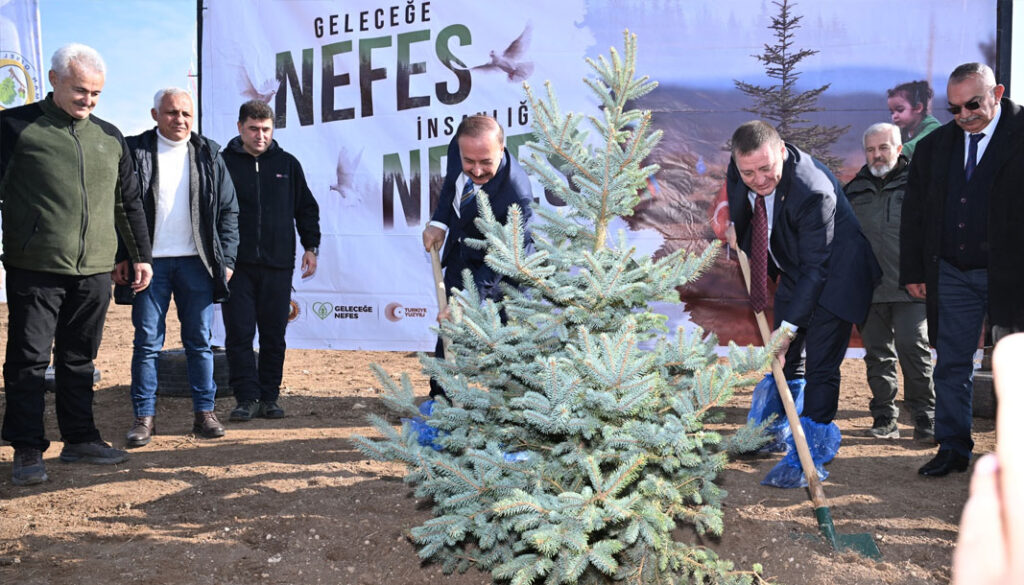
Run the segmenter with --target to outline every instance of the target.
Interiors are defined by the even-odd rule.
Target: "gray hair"
[[[187,95],[191,100],[191,94],[185,89],[178,87],[167,87],[157,91],[154,96],[153,109],[159,111],[161,103],[164,97],[166,96]]]
[[[883,122],[873,124],[866,129],[862,137],[862,147],[866,147],[866,140],[871,135],[887,133],[888,134],[892,144],[897,146],[902,144],[901,133],[899,127],[890,123]]]
[[[96,50],[88,46],[77,43],[71,43],[58,49],[51,58],[51,68],[59,78],[66,78],[70,73],[71,62],[75,62],[78,66],[105,76],[106,70],[105,62]]]
[[[995,86],[996,82],[993,70],[987,65],[976,62],[962,64],[956,67],[950,75],[948,82],[949,85],[957,84],[961,83],[970,77],[977,77],[988,87]]]

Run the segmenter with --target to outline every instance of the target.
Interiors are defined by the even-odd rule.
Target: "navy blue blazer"
[[[499,284],[502,277],[484,263],[486,250],[472,247],[463,243],[464,239],[485,239],[475,223],[478,213],[477,197],[471,200],[456,214],[453,205],[457,195],[456,181],[462,173],[462,165],[457,140],[453,138],[448,147],[446,172],[437,207],[430,218],[449,227],[442,255],[442,266],[446,268],[444,277],[446,288],[463,288],[461,271],[468,267],[473,274],[475,283],[482,297],[497,299],[501,296]],[[528,175],[506,147],[503,154],[505,164],[491,180],[482,186],[482,190],[487,193],[495,218],[502,224],[506,223],[510,207],[517,203],[522,211],[522,220],[525,225],[532,216],[532,190]],[[527,230],[527,245],[531,241]]]
[[[769,275],[778,280],[776,298],[785,301],[786,314],[776,314],[776,322],[783,320],[805,328],[816,306],[821,306],[846,321],[860,325],[866,319],[873,292],[883,273],[837,179],[824,165],[796,147],[786,144],[788,154],[774,200],[770,246],[777,266],[769,262]],[[730,214],[740,247],[749,254],[752,210],[748,198],[749,189],[742,180],[734,161],[731,161],[727,172],[727,186]]]

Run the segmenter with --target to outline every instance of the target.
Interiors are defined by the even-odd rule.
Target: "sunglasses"
[[[955,116],[960,114],[963,107],[969,111],[977,111],[981,106],[981,97],[976,97],[962,106],[956,105],[950,105],[947,109],[951,114]]]

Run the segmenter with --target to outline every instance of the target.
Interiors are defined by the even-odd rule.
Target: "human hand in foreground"
[[[1024,427],[1012,420],[1024,407],[1024,333],[1004,337],[997,345],[993,355],[993,372],[999,404],[997,418],[997,453],[984,456],[976,463],[971,482],[970,495],[963,512],[953,566],[953,585],[1014,585],[1024,583],[1024,502],[1021,498],[1024,486]]]

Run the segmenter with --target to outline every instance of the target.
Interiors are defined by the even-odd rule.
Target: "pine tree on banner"
[[[464,290],[452,292],[452,319],[439,327],[451,341],[453,362],[421,356],[425,372],[438,378],[453,404],[438,403],[424,423],[436,430],[437,449],[425,444],[410,422],[398,430],[382,417],[370,417],[383,439],[355,438],[356,447],[370,458],[403,463],[417,496],[432,499],[434,517],[410,532],[422,558],[439,562],[447,573],[475,568],[491,572],[494,582],[514,584],[760,584],[759,567],[743,572],[705,547],[673,540],[672,529],[689,524],[700,535],[721,535],[723,527],[721,504],[726,494],[715,482],[731,451],[746,451],[761,445],[760,427],[744,426],[727,439],[703,425],[718,420],[735,387],[751,385],[771,357],[764,349],[730,347],[730,365],[718,362],[715,338],[700,331],[667,333],[664,316],[650,312],[648,301],[679,302],[677,288],[698,277],[714,261],[717,243],[698,257],[681,250],[658,260],[636,255],[622,233],[608,234],[612,220],[632,214],[646,179],[657,168],[643,163],[661,136],[651,130],[651,112],[626,109],[628,103],[652,91],[657,83],[635,75],[636,38],[626,33],[623,55],[612,48],[609,59],[587,60],[595,76],[583,80],[603,106],[597,116],[562,112],[550,83],[542,100],[525,86],[533,117],[532,157],[523,164],[567,204],[561,209],[538,208],[532,229],[536,252],[525,255],[519,209],[511,210],[506,226],[496,223],[484,193],[480,193],[481,224],[489,265],[517,284],[506,288],[503,302],[482,302],[467,271]],[[397,383],[377,366],[385,403],[403,417],[419,416],[408,375]]]
[[[736,88],[755,100],[755,106],[743,109],[758,115],[764,120],[774,124],[782,139],[798,147],[824,163],[834,172],[838,172],[842,164],[842,159],[831,154],[830,148],[851,126],[806,125],[809,121],[802,115],[823,110],[816,105],[819,96],[829,88],[830,83],[808,91],[798,92],[796,85],[800,75],[796,67],[802,60],[820,51],[807,49],[796,50],[794,46],[795,29],[799,28],[802,17],[793,15],[790,10],[795,5],[786,0],[772,2],[778,7],[778,15],[771,18],[772,24],[768,27],[775,31],[776,45],[765,44],[763,54],[753,56],[763,64],[767,75],[779,83],[768,86],[760,86],[733,80]]]

